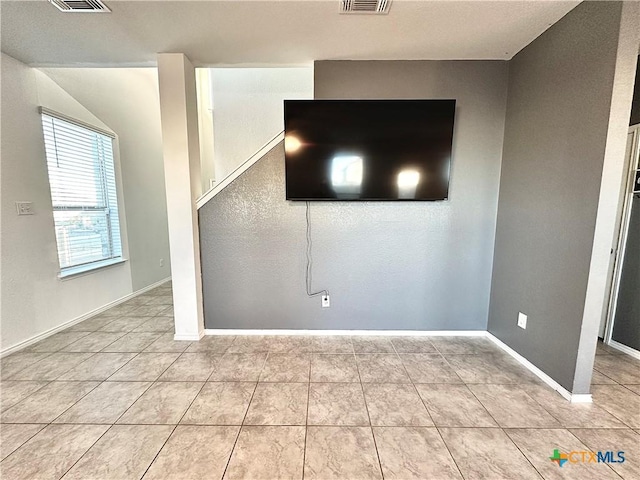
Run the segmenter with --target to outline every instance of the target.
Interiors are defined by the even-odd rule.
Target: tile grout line
[[[313,353],[309,352],[309,368],[308,381],[307,386],[308,386],[305,425],[304,445],[303,452],[302,475],[302,480],[304,480],[305,474],[306,462],[307,440],[308,434],[309,412],[310,395],[311,379],[311,372]]]
[[[465,478],[458,464],[448,446],[445,441],[432,416],[431,413],[427,407],[407,369],[402,360],[402,357],[398,354],[402,365],[414,389],[431,420],[435,429],[444,445],[449,455],[461,477],[463,480]],[[455,371],[448,363],[444,357],[439,351],[435,345],[429,340],[428,341],[433,347],[440,355],[454,372],[455,374]],[[396,353],[398,353],[396,348],[392,340],[391,343]]]
[[[477,396],[473,390],[467,387],[471,393],[476,399],[485,409],[489,415],[494,421],[498,427],[515,447],[536,472],[540,477],[544,479],[544,477],[538,470],[515,442],[508,434],[506,430],[489,411],[486,407]]]
[[[197,398],[200,394],[207,382],[204,380],[198,391],[194,396],[187,407],[182,414],[174,426],[174,427],[161,446],[152,460],[148,465],[143,474],[140,478],[142,479],[147,473],[158,457],[180,424],[182,420]],[[152,386],[158,382],[153,382]],[[180,358],[181,354],[178,358]]]
[[[250,399],[241,422],[234,442],[221,477],[221,480],[225,477],[227,471],[232,457],[239,439],[239,437],[244,427],[244,423],[248,414],[249,410],[259,383],[259,379],[263,369],[266,364],[267,359],[269,354],[264,359],[262,367],[259,373]]]
[[[354,347],[354,361],[355,361],[360,385],[367,414],[369,421],[369,428],[371,433],[375,451],[376,451],[376,456],[378,461],[378,465],[382,480],[384,480],[384,470],[383,470],[379,452],[376,441],[370,414],[367,403],[363,385],[359,369],[359,365],[358,363],[357,356],[355,353],[355,345]]]

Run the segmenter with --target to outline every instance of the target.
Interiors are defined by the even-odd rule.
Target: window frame
[[[125,245],[123,231],[123,223],[121,213],[122,198],[120,194],[121,187],[118,174],[119,168],[118,161],[117,136],[111,132],[44,107],[39,107],[38,110],[41,116],[41,126],[43,122],[43,117],[47,116],[76,126],[89,131],[110,138],[111,154],[113,161],[113,188],[116,204],[118,232],[114,232],[110,218],[113,207],[109,205],[105,208],[106,212],[108,235],[108,240],[113,252],[115,242],[118,242],[119,255],[90,262],[64,267],[60,265],[60,253],[57,233],[55,237],[59,271],[58,278],[62,280],[69,278],[87,274],[105,268],[121,264],[127,261],[124,255]],[[104,209],[90,206],[82,207],[56,207],[52,205],[52,212],[73,211],[95,211]],[[47,169],[47,177],[50,183],[49,160],[45,154],[45,161]],[[105,186],[102,194],[109,197],[109,188]],[[110,180],[105,173],[101,179],[106,184]],[[42,138],[46,142],[43,125]],[[101,170],[104,171],[104,160],[102,160]],[[50,186],[50,193],[53,203],[53,193]],[[54,230],[56,224],[54,219]]]

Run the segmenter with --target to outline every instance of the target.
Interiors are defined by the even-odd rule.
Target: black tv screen
[[[290,200],[323,200],[367,201],[374,200],[432,201],[448,199],[448,193],[455,108],[455,100],[285,100],[285,130],[286,198]]]

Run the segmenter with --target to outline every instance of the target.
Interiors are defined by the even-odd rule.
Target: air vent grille
[[[340,12],[347,14],[387,14],[390,8],[391,0],[341,0],[340,5]]]
[[[72,13],[85,13],[90,12],[109,13],[110,9],[100,0],[50,0],[48,1],[57,7],[60,11]]]

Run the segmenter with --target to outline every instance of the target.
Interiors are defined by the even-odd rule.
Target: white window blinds
[[[70,269],[81,266],[99,266],[101,262],[122,258],[122,251],[115,178],[112,138],[97,131],[61,119],[43,112],[42,117],[47,162],[53,208],[56,238],[60,267],[63,274]]]

